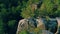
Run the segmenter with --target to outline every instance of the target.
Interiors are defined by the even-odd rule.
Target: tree
[[[33,17],[35,15],[34,12],[36,9],[35,10],[36,6],[37,8],[36,3],[39,3],[39,0],[30,0],[27,2],[23,2],[23,6],[24,6],[22,9],[21,16],[24,18]]]
[[[1,1],[1,3],[0,3],[0,24],[1,24],[1,27],[0,28],[1,30],[0,30],[0,34],[9,34],[10,33],[10,34],[16,34],[14,32],[16,32],[17,29],[17,25],[19,20],[23,18],[20,15],[21,10],[20,10],[20,5],[18,5],[16,6],[15,4],[16,4],[16,2],[18,2],[19,1],[11,0],[14,1],[12,6],[12,2],[9,2],[9,0],[3,1],[3,0]],[[12,23],[13,23],[12,26],[10,26],[11,25],[11,20],[12,20]],[[13,30],[14,32],[11,32],[12,29],[14,28],[14,30]],[[14,20],[16,21],[14,22]],[[14,25],[14,24],[16,24]],[[12,27],[14,27],[12,28]],[[18,4],[18,3],[17,3]],[[14,5],[15,5],[15,6]],[[10,22],[10,23],[9,23]]]
[[[5,34],[4,29],[4,24],[1,18],[0,21],[0,34]]]
[[[26,16],[26,17],[29,17],[32,14],[32,16],[36,17],[35,16],[39,16],[39,17],[46,17],[46,16],[49,16],[49,17],[57,17],[57,12],[58,12],[58,15],[59,15],[59,11],[57,11],[58,10],[58,6],[59,6],[59,0],[42,0],[42,1],[41,0],[35,0],[35,1],[34,0],[29,0],[28,2],[23,2],[23,5],[25,8],[22,8],[22,12],[21,15],[22,15],[22,17],[25,17]],[[37,5],[36,7],[37,7],[37,9],[35,9],[36,10],[32,9],[33,7],[31,7],[32,6],[32,4],[34,4]],[[30,6],[30,8],[29,9],[25,9],[28,8],[28,6]],[[38,5],[39,4],[40,8],[37,7]],[[30,12],[33,12],[33,14],[32,13],[30,14]],[[30,10],[34,10],[34,11],[30,11]],[[27,11],[28,13],[26,13]],[[42,2],[42,5],[41,2]],[[26,10],[29,10],[29,11]],[[25,14],[27,14],[25,15]],[[40,3],[40,4],[39,3]],[[25,5],[24,5],[25,4]],[[30,12],[29,11],[30,11]],[[28,15],[27,15],[28,14]],[[29,15],[30,14],[30,15]],[[34,14],[34,15],[33,15]]]

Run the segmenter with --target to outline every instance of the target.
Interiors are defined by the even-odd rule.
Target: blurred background
[[[46,16],[50,18],[53,18],[60,17],[60,0],[0,0],[0,34],[16,34],[18,24],[19,20],[30,17],[36,18],[39,17],[46,18]]]

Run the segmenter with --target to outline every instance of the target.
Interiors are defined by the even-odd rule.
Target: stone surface
[[[18,24],[17,33],[15,34],[19,34],[19,32],[23,30],[28,28],[28,24],[26,19],[21,19],[23,20],[20,20]]]
[[[58,18],[56,18],[58,23],[58,28],[56,33],[54,34],[58,34],[60,25],[60,18],[56,17]]]
[[[46,30],[46,24],[45,23],[43,23],[43,20],[41,18],[35,19],[35,18],[28,18],[28,19],[23,19],[19,21],[18,28],[17,28],[17,33],[16,34],[19,34],[22,30],[26,30],[33,33],[35,28],[38,28],[42,30],[42,34],[44,34],[44,33],[49,34],[50,33],[50,34],[53,34],[53,33],[51,33],[51,31],[50,32],[48,30]],[[48,28],[52,28],[53,27],[55,28],[56,27],[55,24],[53,22],[57,23],[55,21],[55,19],[52,20],[50,22],[47,23],[51,23],[48,25],[47,26],[49,26]],[[50,26],[51,25],[51,27]],[[52,25],[54,25],[52,26]],[[44,21],[45,22],[45,21]],[[37,31],[38,31],[38,30]],[[55,31],[56,32],[56,31]],[[49,32],[49,33],[48,32]]]
[[[30,18],[28,19],[24,19],[20,20],[18,25],[17,32],[16,34],[19,34],[20,31],[25,30],[30,30],[28,29],[32,28],[30,29],[35,28],[39,27],[41,29],[45,29],[45,27],[41,20],[42,19],[36,19]]]
[[[54,34],[51,32],[46,30],[42,30],[42,34]]]

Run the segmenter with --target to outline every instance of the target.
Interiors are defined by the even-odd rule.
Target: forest
[[[60,0],[0,0],[0,34],[16,34],[18,24],[19,20],[26,18],[32,17],[35,18],[40,17],[45,18],[46,17],[53,18],[60,17]]]

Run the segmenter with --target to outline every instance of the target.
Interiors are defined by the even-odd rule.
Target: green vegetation
[[[18,34],[27,34],[27,31],[23,30],[25,31],[22,31]]]
[[[16,33],[17,25],[20,19],[24,18],[35,17],[47,17],[45,16],[50,17],[56,18],[54,17],[60,17],[60,0],[0,0],[0,34],[15,34]],[[36,8],[35,6],[36,4]]]
[[[42,32],[42,30],[38,28],[34,28],[28,31],[26,30],[22,30],[19,34],[41,34]]]
[[[59,6],[60,6],[59,0],[35,0],[35,1],[34,0],[30,0],[26,2],[23,2],[23,6],[24,6],[24,8],[22,8],[22,12],[21,15],[22,15],[22,17],[24,17],[24,18],[28,18],[28,17],[36,17],[37,16],[38,17],[39,16],[39,17],[46,17],[47,15],[48,17],[54,17],[55,18],[55,17],[59,17],[60,16],[60,12],[59,11],[60,11]],[[37,5],[36,7],[35,6],[33,6],[33,3],[34,5]],[[38,5],[40,8],[37,7]],[[35,9],[35,8],[37,8]],[[33,6],[33,7],[32,6]],[[34,8],[34,9],[33,8]],[[33,10],[32,9],[33,9]],[[28,12],[28,13],[27,13]]]

